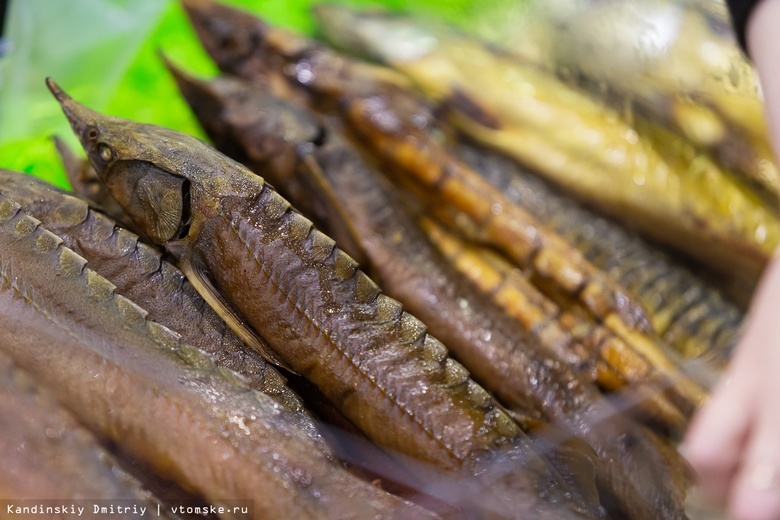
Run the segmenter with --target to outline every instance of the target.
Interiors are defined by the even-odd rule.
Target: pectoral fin
[[[235,311],[216,289],[204,269],[200,268],[189,259],[185,258],[181,263],[180,268],[188,280],[195,288],[208,305],[219,315],[236,335],[247,345],[259,353],[267,362],[295,373],[272,349],[264,339],[246,324],[245,320]]]

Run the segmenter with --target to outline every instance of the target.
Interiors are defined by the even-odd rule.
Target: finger
[[[758,421],[747,442],[745,458],[734,480],[734,487],[729,502],[729,509],[735,520],[771,520],[780,519],[780,417],[772,410],[763,406]]]
[[[694,419],[684,443],[684,454],[696,473],[702,498],[713,504],[724,506],[734,477],[739,466],[740,457],[751,423],[756,411],[752,400],[753,384],[750,378],[735,375],[728,383],[722,383],[716,389],[710,400]]]
[[[758,414],[747,440],[742,464],[735,478],[729,506],[735,518],[742,520],[764,520],[780,518],[780,420],[773,396],[780,392],[780,379],[775,375],[780,364],[780,333],[776,332],[765,338],[762,355],[763,364],[761,369],[755,373],[757,391],[755,397]]]

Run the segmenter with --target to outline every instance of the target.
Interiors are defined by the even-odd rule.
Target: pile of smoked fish
[[[224,74],[212,79],[196,78],[161,56],[214,146],[172,130],[96,113],[73,99],[50,78],[46,81],[87,154],[87,161],[57,141],[75,193],[64,192],[28,175],[0,170],[0,441],[0,497],[136,499],[151,507],[185,501],[220,505],[236,499],[251,501],[253,518],[686,519],[686,497],[695,480],[676,445],[728,359],[739,333],[746,299],[778,241],[777,183],[750,177],[766,138],[746,135],[714,101],[687,98],[688,110],[718,118],[744,141],[708,139],[709,148],[686,137],[672,119],[638,109],[629,120],[617,108],[528,61],[447,29],[382,12],[321,5],[315,11],[333,47],[271,26],[253,15],[206,0],[183,1],[201,43]]]

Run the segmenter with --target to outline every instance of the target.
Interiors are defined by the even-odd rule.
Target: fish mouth
[[[82,146],[87,147],[88,137],[89,130],[94,126],[95,117],[95,113],[74,100],[51,78],[47,76],[46,81],[46,85],[59,103],[74,132],[81,142]]]

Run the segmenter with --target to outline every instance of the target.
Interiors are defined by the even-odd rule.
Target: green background
[[[45,88],[44,77],[51,76],[74,98],[96,110],[113,115],[162,125],[203,137],[202,133],[156,54],[159,48],[177,64],[191,72],[206,76],[216,74],[216,69],[200,46],[179,3],[172,0],[11,0],[6,32],[13,45],[12,52],[0,60],[0,167],[35,174],[63,187],[69,186],[51,139],[53,134],[64,137],[74,150],[78,145],[56,103]],[[415,12],[422,16],[441,18],[467,29],[475,28],[517,4],[518,0],[483,1],[477,0],[387,0],[380,4],[391,9]],[[316,24],[309,11],[315,0],[231,0],[223,2],[250,10],[270,22],[316,36]],[[377,3],[356,0],[342,2],[357,6]]]

